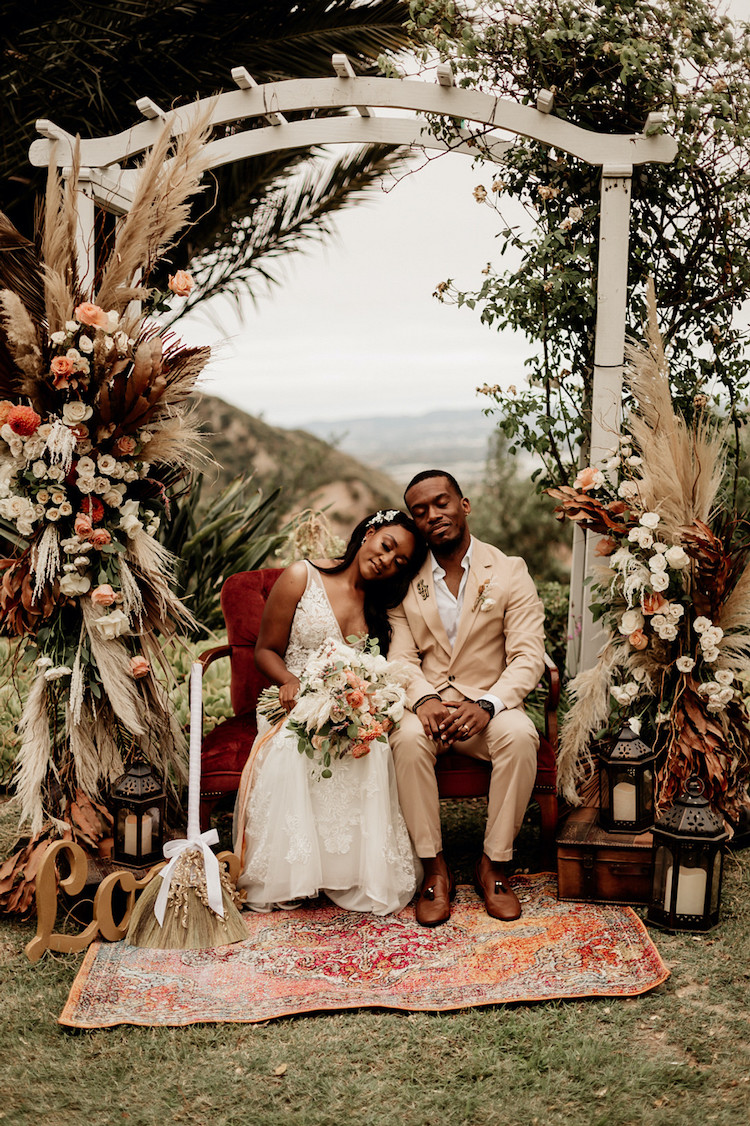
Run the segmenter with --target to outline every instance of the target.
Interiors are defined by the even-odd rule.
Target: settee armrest
[[[233,648],[228,644],[224,644],[204,651],[197,655],[197,660],[202,666],[204,674],[211,663],[220,658],[230,656]]]

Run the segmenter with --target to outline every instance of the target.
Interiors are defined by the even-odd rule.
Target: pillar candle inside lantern
[[[614,786],[612,793],[612,816],[615,821],[636,821],[636,788],[633,783],[621,782]]]
[[[128,854],[136,857],[138,853],[137,842],[137,827],[138,819],[135,814],[128,814],[125,819],[124,846],[124,851]]]
[[[676,913],[683,915],[703,915],[706,889],[706,871],[699,867],[688,867],[680,865],[679,869]],[[664,907],[665,911],[669,911],[671,904],[673,869],[671,865],[666,872]]]

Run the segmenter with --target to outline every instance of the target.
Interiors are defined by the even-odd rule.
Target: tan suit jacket
[[[445,694],[451,687],[466,698],[474,700],[486,693],[499,697],[508,709],[517,707],[540,680],[544,667],[544,610],[524,561],[520,558],[507,556],[496,548],[475,539],[456,640],[452,650],[438,611],[434,588],[430,555],[411,584],[402,604],[389,614],[393,631],[388,659],[408,661],[415,669],[408,688],[409,706],[429,693]]]

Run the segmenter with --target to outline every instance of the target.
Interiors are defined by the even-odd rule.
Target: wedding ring
[[[462,725],[461,729],[463,732],[467,732],[470,730],[469,729],[468,725],[464,724],[465,725]]]

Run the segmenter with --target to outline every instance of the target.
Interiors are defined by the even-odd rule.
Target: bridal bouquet
[[[299,750],[322,767],[321,778],[331,778],[331,763],[348,755],[359,758],[369,754],[373,742],[385,742],[389,731],[396,727],[405,710],[407,672],[401,666],[386,660],[380,653],[376,641],[368,640],[363,648],[354,648],[355,638],[347,638],[348,645],[328,638],[310,660],[300,678],[300,689],[297,703],[288,715],[287,728],[297,735]],[[273,724],[288,714],[279,706],[279,687],[271,687],[260,693],[258,711]]]

